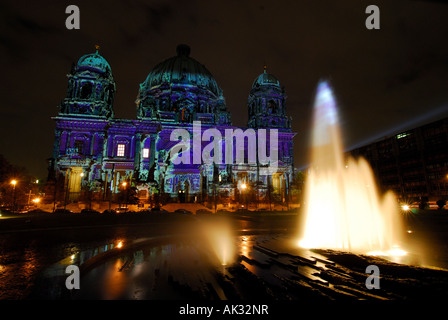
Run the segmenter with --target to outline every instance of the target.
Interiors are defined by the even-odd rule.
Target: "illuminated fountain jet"
[[[304,209],[303,236],[298,245],[307,248],[320,248],[333,249],[361,253],[383,253],[392,252],[400,254],[405,253],[396,247],[400,240],[397,235],[400,234],[400,222],[398,206],[393,194],[389,192],[383,197],[379,195],[372,170],[365,159],[349,159],[345,160],[336,104],[333,93],[327,82],[319,82],[313,111],[314,115],[311,145],[311,165],[306,184]]]

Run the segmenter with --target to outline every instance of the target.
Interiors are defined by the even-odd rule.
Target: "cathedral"
[[[278,80],[265,69],[253,82],[247,101],[248,115],[247,129],[234,126],[221,89],[207,68],[190,56],[190,46],[178,45],[175,56],[156,64],[138,88],[135,119],[119,119],[114,117],[113,105],[116,88],[111,66],[98,51],[81,57],[68,74],[68,87],[65,99],[60,103],[58,115],[52,118],[56,124],[53,154],[49,161],[49,183],[54,185],[54,202],[57,198],[57,184],[63,185],[65,201],[80,201],[86,190],[97,199],[106,201],[130,186],[135,190],[140,204],[151,204],[155,196],[168,202],[199,202],[210,201],[210,197],[218,195],[222,201],[232,202],[244,191],[256,195],[255,200],[263,199],[271,192],[284,202],[288,199],[293,171],[293,138],[295,134],[291,129],[291,119],[286,112],[286,95]],[[199,137],[199,150],[195,150],[182,140],[184,148],[180,148],[179,137],[172,133],[181,130],[188,133],[193,139]],[[230,131],[241,133],[242,143],[222,138]],[[214,156],[230,149],[231,155],[242,154],[240,158],[229,157],[229,161]],[[261,161],[259,150],[264,154],[270,154],[272,161]],[[213,161],[204,161],[205,150]],[[275,166],[275,170],[262,170]]]

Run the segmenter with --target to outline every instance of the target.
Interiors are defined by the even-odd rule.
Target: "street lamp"
[[[13,187],[13,203],[12,210],[14,214],[15,208],[15,189],[17,182],[15,179],[11,181],[11,183]]]
[[[126,190],[125,197],[125,206],[127,212],[127,207],[128,189],[126,188],[127,184],[127,182],[125,181],[121,183],[123,184],[122,185],[125,190]]]
[[[246,188],[247,190],[247,185],[246,183],[242,183],[241,186],[241,188],[243,192],[246,199],[246,210],[248,210],[248,203],[247,194],[245,192]]]

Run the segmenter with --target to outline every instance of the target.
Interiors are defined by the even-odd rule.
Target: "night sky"
[[[313,100],[318,81],[322,78],[329,79],[337,97],[345,147],[350,148],[448,116],[448,5],[435,1],[362,1],[358,0],[330,1],[251,1],[235,0],[219,1],[169,0],[149,1],[32,1],[3,0],[0,4],[0,152],[13,164],[26,167],[30,173],[42,179],[46,178],[47,158],[51,157],[54,137],[54,121],[50,118],[57,115],[58,105],[65,96],[68,82],[66,75],[81,56],[95,51],[95,44],[101,45],[100,52],[110,63],[117,88],[114,106],[115,118],[136,119],[136,99],[139,85],[157,63],[175,55],[177,44],[184,43],[191,47],[191,56],[207,67],[223,90],[235,126],[247,126],[247,98],[253,82],[267,64],[267,72],[276,76],[287,93],[287,112],[293,119],[292,126],[297,135],[295,139],[295,164],[298,169],[307,163],[307,152]],[[76,4],[80,8],[81,30],[69,30],[65,28],[66,6]],[[380,30],[368,30],[365,26],[366,6],[376,4],[380,10]]]

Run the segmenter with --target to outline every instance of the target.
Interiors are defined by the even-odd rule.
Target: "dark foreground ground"
[[[448,299],[448,271],[441,268],[447,268],[448,218],[446,213],[431,212],[407,217],[405,221],[406,246],[411,250],[405,265],[378,258],[328,250],[302,251],[295,246],[299,217],[295,214],[270,214],[192,215],[165,213],[110,215],[93,214],[89,215],[71,214],[62,215],[40,214],[0,219],[0,299],[25,300],[43,299],[84,300],[164,300],[185,299],[197,301],[213,300],[250,301],[376,301],[443,301]],[[218,263],[221,250],[213,255],[212,241],[201,234],[216,222],[228,224],[234,236],[235,259],[223,266]],[[69,264],[80,264],[83,275],[80,291],[69,291],[64,288],[65,275],[62,268]],[[380,289],[366,289],[366,267],[374,264],[380,269]],[[124,248],[116,251],[116,246],[122,240]]]

